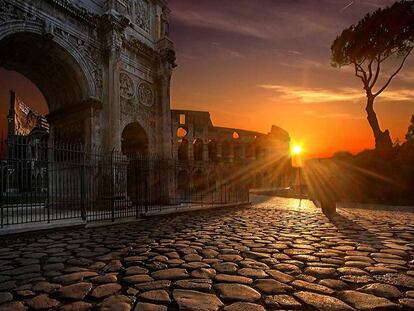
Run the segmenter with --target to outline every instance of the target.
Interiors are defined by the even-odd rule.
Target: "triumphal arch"
[[[156,154],[165,158],[171,158],[171,123],[169,95],[171,74],[175,64],[175,55],[173,45],[168,37],[169,33],[168,17],[169,11],[165,0],[0,0],[0,66],[23,74],[38,86],[45,98],[49,107],[50,137],[80,142],[86,146],[101,146],[106,150],[118,149],[128,151],[136,145],[141,153]]]

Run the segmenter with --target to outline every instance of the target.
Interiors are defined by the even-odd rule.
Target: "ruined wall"
[[[181,162],[190,163],[197,168],[193,171],[187,171],[188,175],[193,176],[192,185],[194,187],[194,174],[199,173],[209,179],[212,174],[222,183],[230,183],[239,187],[248,188],[261,187],[280,187],[288,185],[291,165],[290,156],[290,138],[288,133],[279,127],[273,126],[270,133],[266,134],[233,128],[214,127],[208,112],[181,110],[172,110],[171,119],[172,119],[173,157]],[[180,176],[176,176],[179,184]]]

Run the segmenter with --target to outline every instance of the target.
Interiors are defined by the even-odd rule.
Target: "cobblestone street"
[[[307,201],[300,208],[296,199],[263,199],[250,207],[207,211],[151,218],[140,222],[96,229],[77,229],[39,234],[18,238],[3,238],[0,250],[0,310],[127,310],[306,310],[414,310],[414,213],[351,209],[340,209],[334,219],[329,220],[316,208]]]

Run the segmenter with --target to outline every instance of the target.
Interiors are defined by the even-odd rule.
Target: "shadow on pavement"
[[[258,204],[265,203],[271,200],[272,200],[273,197],[271,196],[261,195],[251,194],[250,199],[252,204]]]
[[[382,242],[378,237],[378,236],[368,230],[356,222],[338,213],[336,213],[328,217],[331,223],[337,227],[340,233],[346,237],[354,242],[361,244],[368,245],[374,248],[383,248],[384,246]]]

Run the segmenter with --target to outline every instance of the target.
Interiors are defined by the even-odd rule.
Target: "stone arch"
[[[241,160],[243,157],[243,150],[242,143],[238,142],[239,141],[234,141],[233,144],[234,159],[237,160]]]
[[[256,158],[258,159],[262,159],[264,156],[264,150],[261,145],[257,144],[256,143],[255,150]]]
[[[177,188],[178,192],[183,193],[188,192],[190,188],[190,174],[185,170],[181,170],[177,175]]]
[[[254,159],[256,156],[256,149],[254,143],[247,143],[246,146],[246,158],[249,159]]]
[[[224,141],[222,144],[222,158],[223,160],[227,160],[231,158],[231,143],[228,141]]]
[[[147,134],[145,130],[138,122],[134,122],[127,125],[124,129],[122,133],[121,144],[121,149],[123,154],[128,155],[136,155],[147,156],[149,151],[149,143]]]
[[[36,84],[44,96],[49,106],[51,112],[57,110],[63,106],[79,104],[87,99],[99,97],[96,78],[92,72],[89,63],[81,53],[81,49],[69,40],[58,35],[45,35],[43,26],[38,23],[29,21],[15,21],[4,23],[0,28],[0,65],[10,70],[14,70],[22,74]]]
[[[215,162],[218,160],[218,145],[216,140],[210,140],[208,144],[208,152],[209,160]]]
[[[203,170],[199,170],[195,171],[193,176],[194,188],[197,192],[201,192],[206,190],[206,178],[205,174]]]
[[[203,153],[204,143],[202,139],[198,138],[194,140],[193,144],[194,160],[197,161],[202,161],[203,159]]]
[[[211,171],[208,176],[208,190],[212,192],[215,192],[217,188],[217,182],[218,178],[217,177],[217,173],[215,171]]]
[[[188,161],[188,146],[189,144],[187,139],[183,138],[184,139],[179,140],[178,145],[178,160],[181,161]]]

